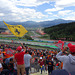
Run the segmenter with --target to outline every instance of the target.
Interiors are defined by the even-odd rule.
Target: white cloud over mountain
[[[61,18],[61,17],[65,19],[66,18],[66,19],[70,19],[70,16],[72,20],[72,16],[74,21],[75,17],[74,19],[75,9],[74,12],[72,8],[72,10],[65,10],[67,9],[64,10],[65,7],[75,6],[75,1],[73,0],[0,0],[0,15],[1,19],[0,20],[11,21],[21,21],[19,22],[24,21],[28,21],[29,20],[38,21],[49,20],[50,19],[51,21],[51,18],[48,18],[53,15],[53,16],[52,20],[54,18],[55,20],[56,17]],[[48,8],[48,9],[42,11],[46,11],[44,12],[41,11],[41,10],[37,11],[36,8],[39,6],[45,4],[47,4],[52,5],[49,3],[51,3],[54,2],[54,4],[52,8]],[[35,8],[31,8],[31,7],[35,7]],[[45,7],[41,8],[43,9]],[[65,16],[66,14],[66,17],[63,17]],[[56,12],[58,13],[53,13]],[[22,6],[24,7],[21,7]]]
[[[45,15],[40,12],[36,12],[36,10],[35,9],[25,8],[20,8],[16,7],[16,6],[12,1],[6,0],[1,0],[0,5],[1,6],[0,9],[1,10],[0,13],[1,18],[6,20],[7,21],[12,21],[10,20],[15,21],[25,21],[35,19],[42,19],[40,18],[45,17]]]

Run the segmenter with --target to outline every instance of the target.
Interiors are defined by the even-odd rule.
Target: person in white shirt
[[[0,58],[0,75],[3,69],[2,64],[1,62],[2,58]]]
[[[29,72],[31,61],[32,56],[30,55],[28,51],[26,51],[24,57],[25,67],[26,75],[29,75]]]
[[[68,47],[64,47],[64,49],[56,55],[56,58],[62,62],[63,62],[63,69],[64,69],[69,73],[73,71],[75,71],[75,45],[73,45],[70,43],[69,42]],[[68,56],[66,55],[62,55],[67,49],[69,46],[69,50],[70,52]]]

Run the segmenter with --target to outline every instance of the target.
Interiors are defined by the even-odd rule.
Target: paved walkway
[[[48,75],[48,72],[47,74],[45,73],[40,74],[40,72],[37,73],[29,74],[31,75]],[[26,75],[25,73],[24,75]]]
[[[48,75],[48,71],[47,73],[43,71],[42,74],[40,72],[42,71],[35,73],[33,72],[33,68],[32,70],[32,74],[31,72],[30,75]],[[25,75],[26,75],[26,74],[25,73]]]
[[[42,74],[41,73],[40,74],[41,70],[39,72],[35,73],[34,72],[34,68],[32,68],[32,73],[29,74],[31,75],[48,75],[48,71],[47,73],[43,71]]]
[[[48,72],[47,74],[44,72],[41,74],[39,73],[41,72],[36,72],[38,73],[31,74],[29,75],[48,75]]]

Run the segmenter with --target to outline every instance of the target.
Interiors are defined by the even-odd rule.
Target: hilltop
[[[53,40],[60,39],[72,41],[75,41],[75,22],[71,22],[73,23],[68,23],[56,25],[57,26],[48,27],[43,29],[45,33],[46,33],[50,35],[50,39],[55,39]]]
[[[31,28],[38,28],[43,27],[41,28],[48,27],[49,27],[57,25],[62,23],[66,23],[75,22],[71,20],[56,19],[51,21],[46,21],[38,22],[32,21],[20,22],[6,22],[7,24],[14,25],[23,25],[24,27]],[[6,27],[6,25],[2,22],[4,21],[0,21],[0,27]]]

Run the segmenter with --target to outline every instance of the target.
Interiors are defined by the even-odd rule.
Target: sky
[[[42,21],[49,21],[57,19],[71,20],[75,20],[75,0],[0,0],[0,21],[4,21],[3,20],[8,22],[11,21],[18,22],[33,21],[39,22]]]

